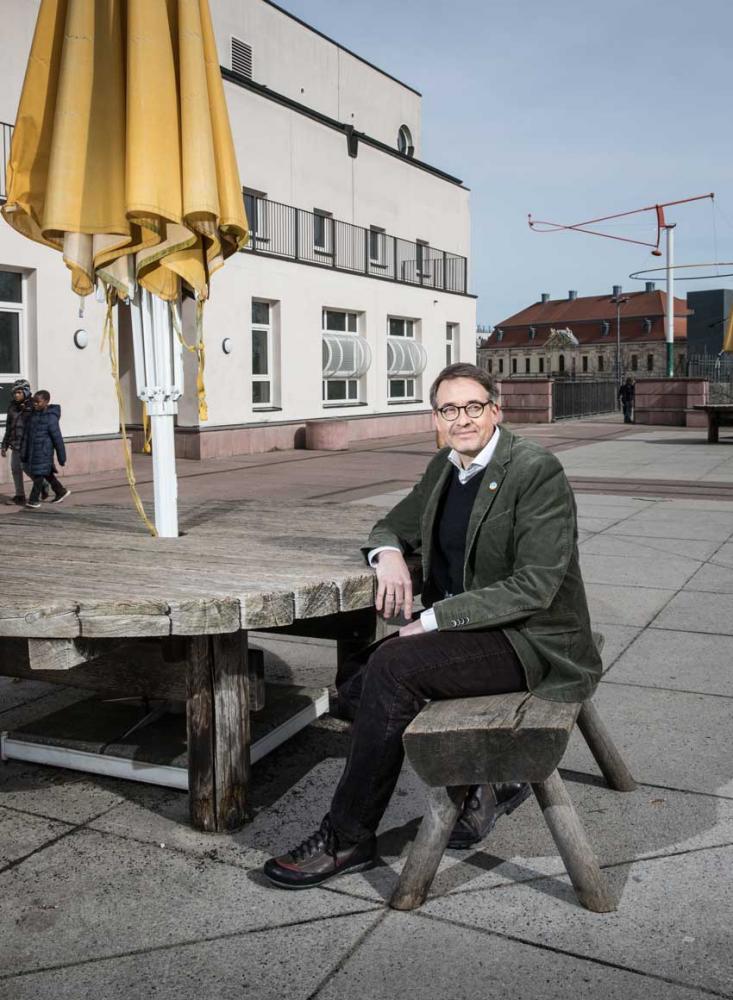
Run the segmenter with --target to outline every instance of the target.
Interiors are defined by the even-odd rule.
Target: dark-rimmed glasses
[[[480,417],[487,406],[493,405],[493,401],[489,399],[483,402],[477,401],[472,401],[462,406],[458,406],[454,404],[448,404],[435,410],[445,421],[451,422],[457,419],[461,411],[465,411],[466,416],[471,419],[476,419]]]

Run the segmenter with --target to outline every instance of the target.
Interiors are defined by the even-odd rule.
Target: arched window
[[[558,369],[560,373],[565,373],[565,359],[563,354],[560,354],[558,361]]]
[[[414,156],[414,145],[410,129],[407,125],[404,124],[400,126],[398,133],[397,147],[399,152],[403,155],[410,157]]]

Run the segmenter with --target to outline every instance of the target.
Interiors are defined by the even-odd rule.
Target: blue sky
[[[572,233],[537,235],[528,229],[526,216],[568,223],[714,190],[716,210],[707,201],[669,211],[669,219],[676,222],[676,260],[681,263],[733,260],[733,0],[582,0],[332,0],[279,0],[280,5],[423,93],[423,159],[462,178],[472,192],[472,290],[479,295],[478,322],[494,324],[548,292],[558,299],[574,288],[581,294],[601,294],[617,283],[630,290],[644,287],[628,278],[630,271],[664,264],[645,248]],[[624,230],[618,223],[611,231],[644,239],[655,231],[638,216]],[[708,287],[733,287],[733,277],[676,286],[677,293]]]

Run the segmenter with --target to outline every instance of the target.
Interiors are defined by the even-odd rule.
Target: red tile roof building
[[[612,376],[616,373],[617,343],[617,308],[620,320],[621,374],[638,377],[663,375],[666,371],[665,319],[666,293],[648,283],[644,291],[624,293],[615,289],[612,295],[578,297],[574,291],[564,300],[551,300],[548,295],[496,325],[492,333],[481,341],[478,353],[479,364],[495,375],[511,376],[568,374]],[[675,370],[684,370],[686,347],[687,318],[690,312],[684,300],[675,298],[674,336],[675,340]],[[578,347],[548,348],[544,346],[553,330],[569,330],[578,341]],[[616,293],[621,301],[618,305],[614,300]]]

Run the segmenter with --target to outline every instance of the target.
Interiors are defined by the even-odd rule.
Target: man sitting
[[[364,551],[377,573],[377,607],[388,619],[400,613],[412,618],[412,588],[405,556],[420,552],[425,584],[422,596],[425,610],[395,635],[372,646],[340,681],[338,694],[345,713],[355,718],[347,762],[330,807],[318,830],[286,854],[267,861],[264,874],[279,887],[297,889],[313,887],[338,874],[370,868],[376,861],[376,831],[395,787],[403,760],[402,734],[427,701],[525,691],[552,701],[579,702],[591,697],[601,673],[601,663],[592,638],[587,604],[578,561],[575,500],[559,460],[540,446],[499,427],[500,411],[496,386],[486,371],[460,362],[443,369],[430,389],[433,421],[441,448],[414,489],[374,526]],[[463,848],[483,837],[501,813],[511,811],[528,793],[522,785],[471,790],[450,843]]]

